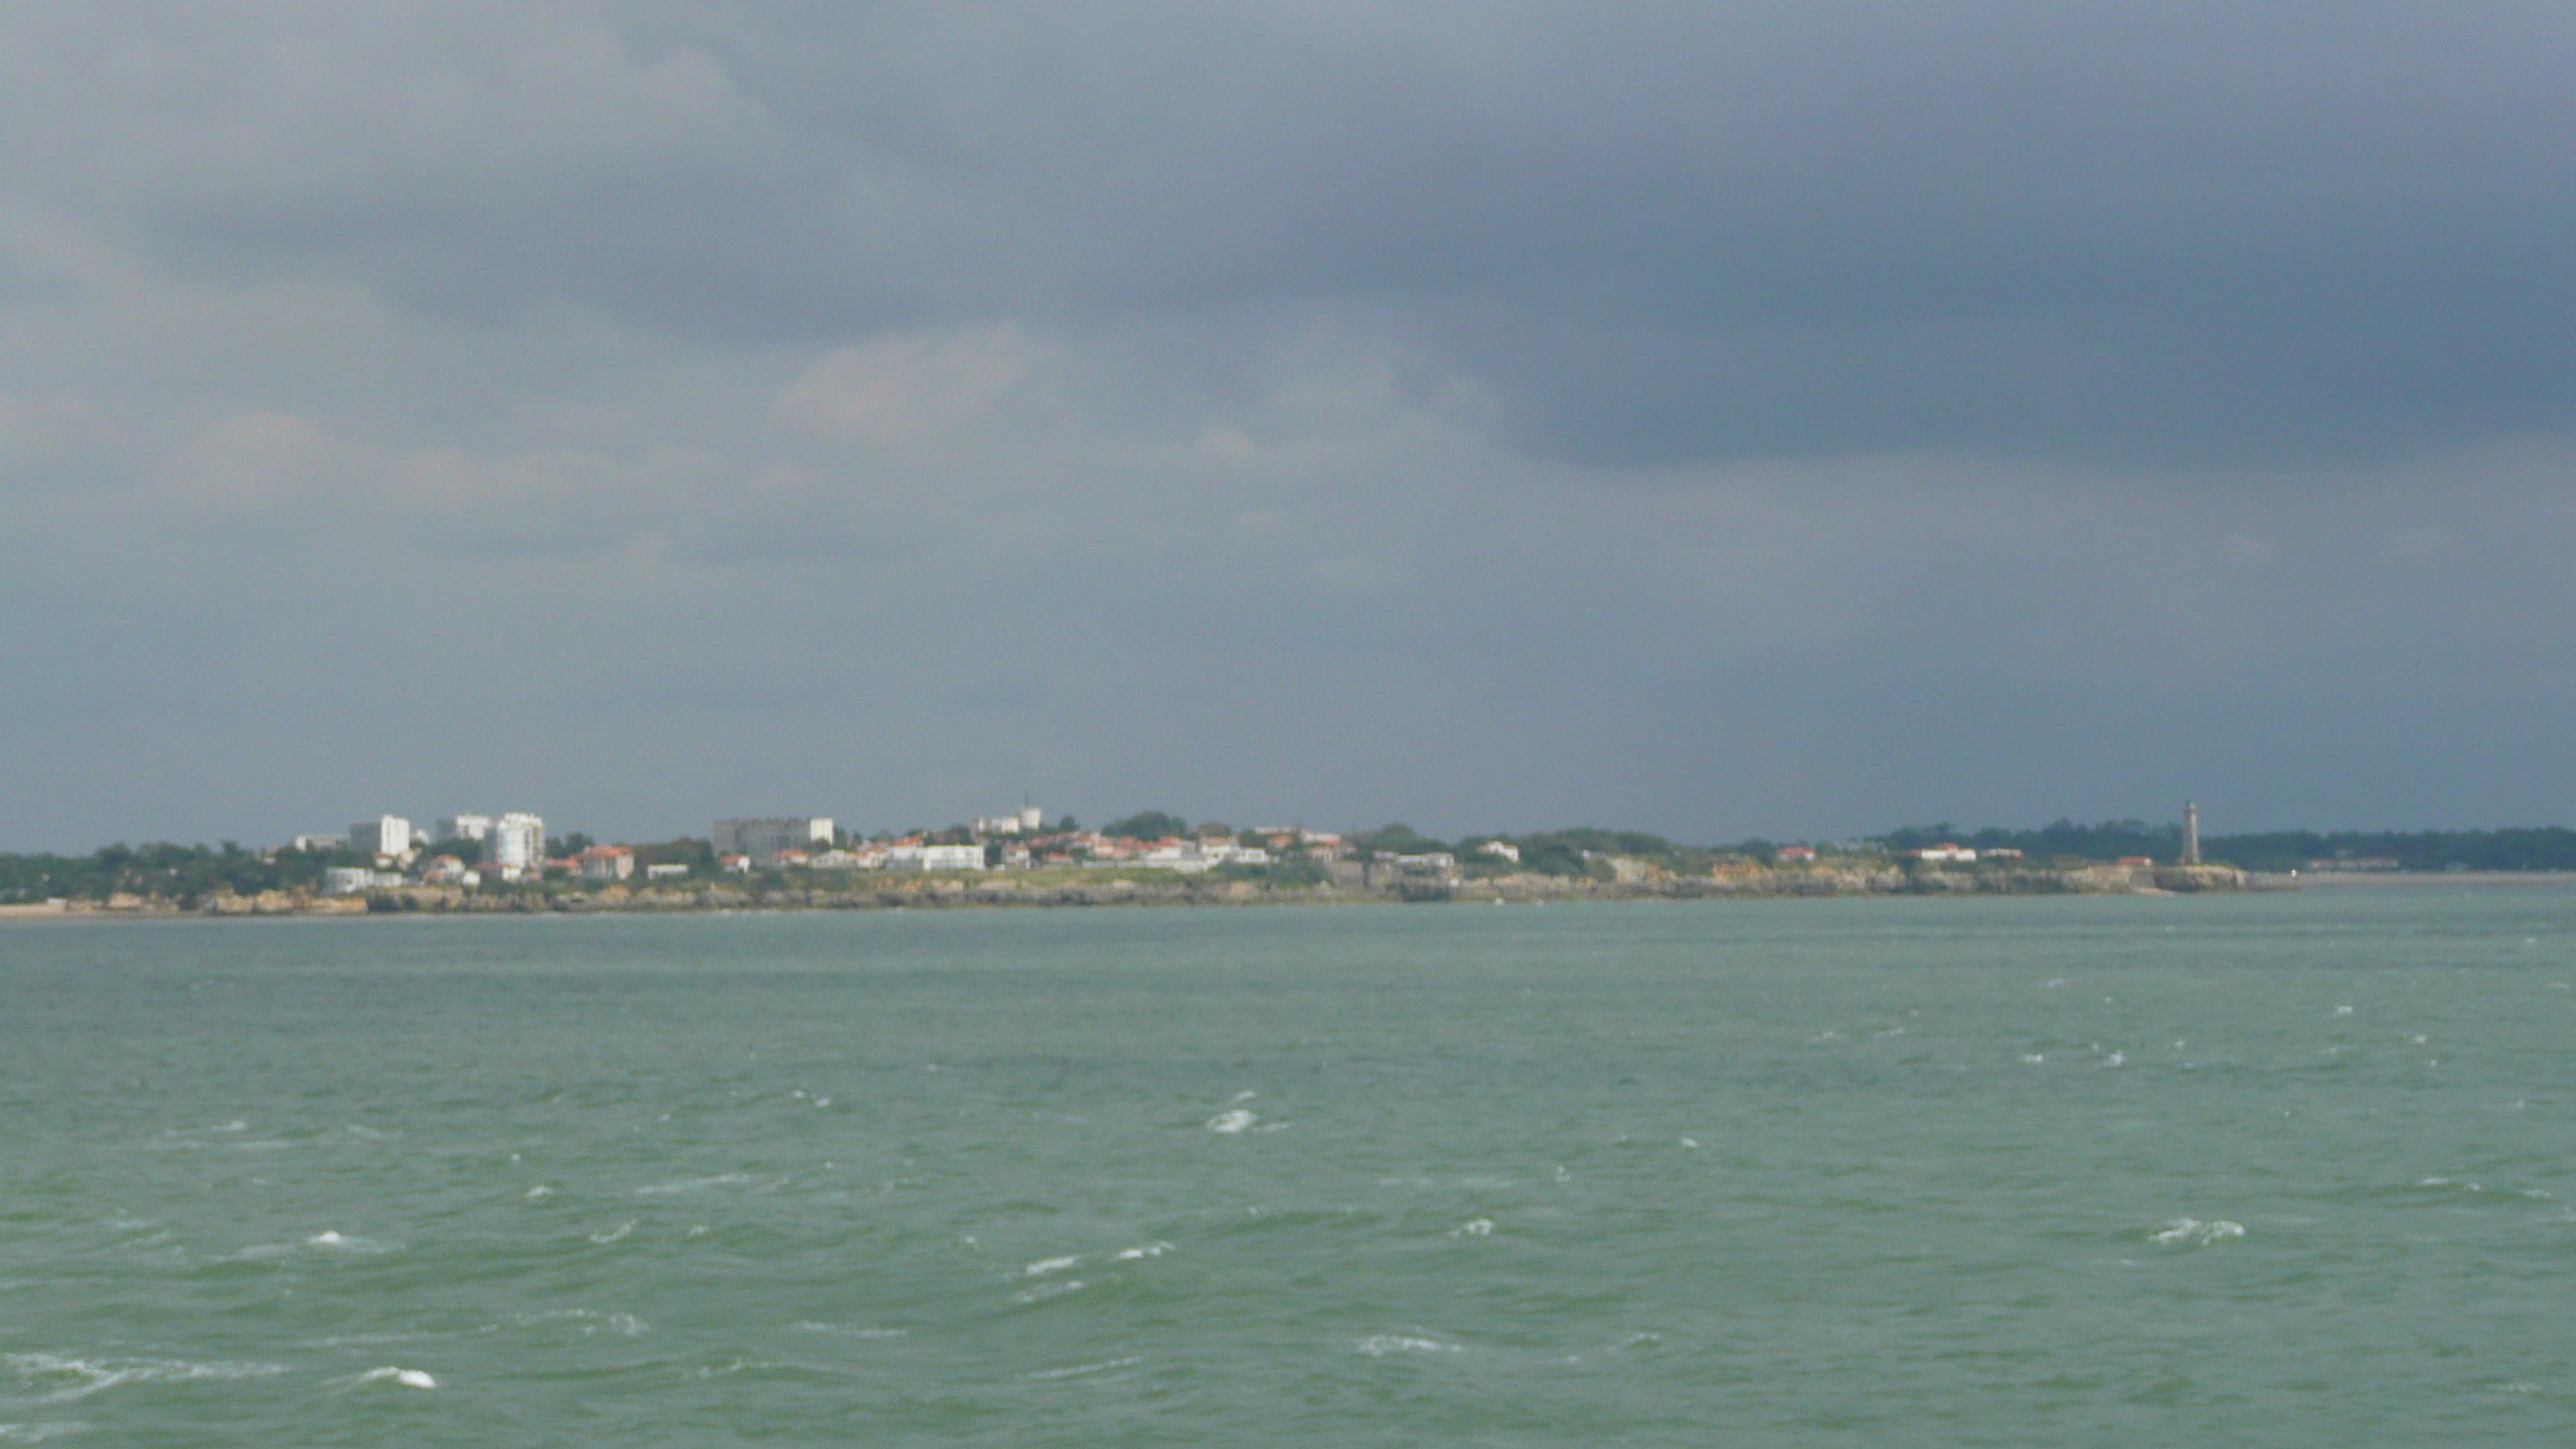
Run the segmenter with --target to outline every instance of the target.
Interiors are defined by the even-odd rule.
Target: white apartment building
[[[479,843],[486,840],[493,826],[491,817],[479,814],[459,814],[440,818],[435,823],[432,843],[454,840],[469,840]]]
[[[349,830],[350,847],[362,854],[382,856],[400,856],[410,849],[413,843],[411,823],[405,818],[385,815],[370,821],[353,822]]]
[[[712,844],[717,855],[743,855],[764,863],[789,850],[804,850],[818,843],[829,846],[834,837],[834,821],[829,817],[735,818],[714,822]]]
[[[985,852],[981,845],[965,844],[961,845],[930,845],[921,847],[920,869],[928,870],[955,869],[962,870],[981,870],[985,868]]]
[[[543,818],[531,813],[511,812],[502,815],[485,835],[483,857],[485,862],[524,871],[542,870],[545,840]]]

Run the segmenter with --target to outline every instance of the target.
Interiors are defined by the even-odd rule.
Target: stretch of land
[[[1403,825],[1337,833],[1294,826],[1239,828],[1150,810],[1092,829],[1027,808],[948,827],[854,833],[821,816],[720,820],[707,835],[607,844],[578,832],[552,837],[535,813],[446,816],[424,831],[391,814],[272,847],[114,844],[84,855],[0,854],[0,917],[550,912],[1487,901],[1501,902],[1881,895],[2088,894],[2230,891],[2324,880],[2533,879],[2576,868],[2576,832],[2554,827],[2498,831],[2188,836],[2183,826],[2126,821],[1967,831],[1943,823],[1847,841],[1749,841],[1695,847],[1643,832],[1581,829],[1434,839]]]
[[[1434,839],[1403,825],[1337,833],[1292,826],[1237,827],[1149,810],[1094,829],[1029,807],[944,828],[850,832],[823,816],[722,819],[704,836],[605,844],[577,831],[553,837],[533,812],[443,816],[425,831],[392,814],[357,822],[345,833],[299,835],[281,846],[117,844],[84,855],[0,854],[0,917],[550,912],[1487,901],[1499,902],[1884,895],[2160,893],[2245,890],[2319,881],[2536,880],[2576,869],[2576,832],[2556,827],[2489,831],[2197,836],[2190,826],[2129,821],[1967,831],[1943,823],[1846,841],[1748,841],[1695,847],[1643,832],[1581,829]]]

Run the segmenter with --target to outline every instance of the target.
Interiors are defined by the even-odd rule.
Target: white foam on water
[[[1488,1236],[1493,1232],[1495,1224],[1492,1220],[1479,1218],[1466,1223],[1451,1232],[1450,1237],[1455,1238],[1463,1236],[1482,1237]]]
[[[1086,1286],[1082,1280],[1062,1280],[1054,1282],[1040,1284],[1013,1296],[1012,1302],[1030,1304],[1081,1290]]]
[[[61,1421],[49,1423],[27,1424],[0,1424],[0,1442],[35,1444],[53,1438],[85,1431],[90,1427],[87,1423],[78,1421]]]
[[[2337,1005],[2332,1012],[2335,1017],[2346,1017],[2354,1014],[2354,1007],[2347,1005]]]
[[[1026,1381],[1052,1381],[1082,1377],[1120,1368],[1128,1367],[1142,1362],[1141,1356],[1131,1356],[1097,1363],[1065,1368],[1036,1371],[1023,1376]]]
[[[2026,1053],[2021,1056],[2021,1061],[2026,1064],[2035,1065],[2044,1064],[2045,1059],[2044,1054]]]
[[[2241,1224],[2227,1220],[2204,1221],[2186,1217],[2173,1220],[2149,1236],[2151,1241],[2164,1244],[2184,1244],[2207,1246],[2223,1241],[2244,1238],[2247,1232]]]
[[[1235,1134],[1243,1132],[1255,1125],[1258,1119],[1256,1114],[1246,1109],[1236,1108],[1217,1114],[1205,1123],[1207,1130],[1221,1134]]]
[[[1237,1093],[1232,1101],[1237,1104],[1256,1099],[1258,1095],[1257,1091],[1245,1090]]]
[[[1045,1276],[1078,1265],[1081,1260],[1079,1256],[1069,1255],[1030,1262],[1023,1270],[1023,1277]]]
[[[1699,1149],[1702,1145],[1693,1138],[1684,1137],[1677,1140],[1683,1149]]]
[[[1430,1339],[1399,1335],[1373,1335],[1357,1341],[1353,1346],[1355,1352],[1371,1357],[1382,1358],[1402,1353],[1455,1354],[1464,1352],[1463,1347]]]
[[[909,1330],[868,1327],[812,1321],[801,1321],[794,1326],[800,1331],[831,1334],[864,1339],[889,1339],[907,1337]]]
[[[2118,1051],[2114,1051],[2100,1064],[2105,1068],[2116,1068],[2122,1066],[2125,1060],[2125,1053]]]
[[[635,1190],[635,1195],[642,1196],[678,1195],[711,1188],[747,1185],[757,1180],[752,1174],[738,1172],[727,1173],[645,1186]]]
[[[389,1381],[400,1386],[418,1390],[431,1390],[437,1388],[437,1382],[433,1375],[425,1371],[394,1366],[386,1366],[370,1370],[357,1376],[355,1382],[360,1384]]]
[[[630,1234],[637,1224],[635,1220],[628,1220],[606,1233],[593,1233],[588,1235],[588,1241],[596,1245],[610,1245],[622,1240]]]
[[[325,1230],[306,1239],[304,1245],[313,1248],[356,1254],[379,1254],[398,1250],[400,1245],[385,1243],[365,1238],[344,1235],[335,1230]]]
[[[30,1402],[41,1404],[72,1402],[130,1383],[170,1383],[267,1377],[286,1372],[282,1364],[218,1362],[201,1363],[179,1360],[112,1359],[90,1360],[45,1353],[0,1353],[0,1369],[37,1390],[58,1383],[51,1391],[37,1394]]]
[[[586,1338],[604,1331],[627,1337],[639,1337],[650,1331],[650,1324],[636,1315],[624,1313],[605,1313],[584,1309],[567,1309],[517,1315],[515,1321],[519,1326],[534,1326],[552,1323],[572,1323]]]
[[[1172,1245],[1165,1242],[1158,1241],[1121,1250],[1114,1257],[1120,1261],[1130,1261],[1159,1256],[1172,1249]]]
[[[539,1184],[531,1187],[523,1195],[525,1199],[535,1201],[551,1195],[552,1189],[544,1184]]]

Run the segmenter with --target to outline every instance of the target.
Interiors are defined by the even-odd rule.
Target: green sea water
[[[2158,1445],[2563,1444],[2576,1435],[2576,892],[2432,887],[2237,897],[93,924],[0,927],[0,1443],[160,1445]]]

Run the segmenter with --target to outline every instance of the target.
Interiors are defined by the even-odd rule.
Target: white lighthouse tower
[[[2183,837],[2181,863],[2187,865],[2202,865],[2198,817],[2196,803],[2187,801],[2183,817]]]

